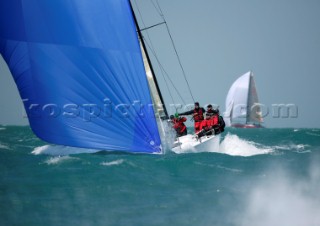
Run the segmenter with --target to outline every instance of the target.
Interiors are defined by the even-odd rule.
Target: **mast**
[[[137,28],[138,35],[141,42],[142,48],[146,57],[148,64],[150,68],[151,72],[155,85],[157,91],[161,102],[162,104],[163,110],[166,118],[168,118],[168,113],[160,90],[159,87],[156,76],[155,75],[153,67],[151,63],[151,61],[145,45],[141,31],[138,24],[137,19],[134,12],[132,5],[130,0],[129,1],[129,2],[131,10],[134,20],[135,24]],[[154,104],[156,104],[155,102]]]

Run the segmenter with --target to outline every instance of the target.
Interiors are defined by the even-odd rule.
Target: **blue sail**
[[[152,153],[161,151],[161,142],[156,121],[140,48],[129,0],[27,0],[7,0],[0,3],[0,52],[8,65],[18,88],[26,110],[31,128],[38,137],[51,143],[78,147],[135,152],[143,152]]]

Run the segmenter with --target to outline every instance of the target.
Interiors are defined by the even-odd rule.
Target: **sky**
[[[320,71],[320,2],[316,0],[272,0],[266,1],[240,0],[158,0],[165,18],[192,92],[193,98],[203,106],[211,103],[219,106],[221,112],[225,111],[225,101],[229,88],[237,78],[248,71],[253,72],[260,102],[263,106],[262,111],[266,127],[319,128],[320,122],[318,118],[320,111],[319,97]],[[172,45],[165,25],[159,25],[143,33],[146,40],[150,37],[153,48],[158,58],[184,99],[185,103],[193,103]],[[0,124],[9,125],[27,125],[28,121],[24,116],[22,103],[15,85],[4,61],[0,58]],[[131,0],[141,28],[148,27],[163,21],[155,9],[151,0]],[[160,70],[154,56],[150,54],[159,84],[169,112],[173,113],[174,108],[169,107],[172,101]],[[282,104],[292,106],[288,116],[282,112],[276,114],[276,106]],[[182,103],[170,85],[170,89],[173,94],[174,103]]]

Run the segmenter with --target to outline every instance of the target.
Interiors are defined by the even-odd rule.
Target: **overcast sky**
[[[211,103],[219,105],[222,113],[225,109],[225,99],[228,91],[233,82],[241,75],[250,70],[254,73],[257,90],[260,101],[264,106],[263,113],[270,112],[265,118],[265,127],[320,127],[320,104],[318,99],[320,95],[320,37],[320,0],[270,0],[266,1],[246,0],[158,0],[170,30],[195,99],[202,105]],[[186,103],[193,103],[189,93],[171,43],[165,26],[161,25],[148,30],[148,34],[144,32],[146,38],[150,37],[155,50],[163,66],[183,96]],[[3,60],[0,58],[0,124],[28,124],[27,119],[23,118],[22,104],[17,89]],[[141,29],[163,21],[153,6],[151,0],[132,0],[139,23]],[[294,111],[290,113],[288,118],[277,118],[273,113],[273,106],[278,104],[293,104],[298,110],[298,116]],[[163,96],[167,105],[172,102],[157,64],[154,63]],[[171,86],[175,102],[181,102]],[[139,12],[144,16],[142,23]],[[135,8],[137,3],[139,11]],[[150,54],[154,62],[154,57]]]

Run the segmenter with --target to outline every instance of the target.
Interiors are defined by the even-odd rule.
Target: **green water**
[[[320,129],[227,129],[221,138],[220,150],[216,153],[209,152],[175,154],[169,150],[163,155],[151,155],[101,152],[93,154],[87,153],[63,155],[65,148],[48,144],[35,137],[29,127],[20,127],[0,126],[0,225],[135,225],[139,226],[162,225],[241,225],[246,226],[275,225],[288,226],[297,225],[316,226],[320,225],[320,197],[318,193],[320,189]]]

